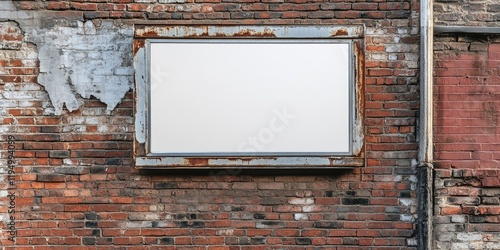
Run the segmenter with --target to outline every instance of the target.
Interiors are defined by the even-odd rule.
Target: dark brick
[[[284,202],[286,201],[282,198],[263,198],[260,204],[263,205],[278,205],[286,203]]]
[[[457,205],[479,205],[480,203],[480,198],[478,197],[447,197],[447,203]]]
[[[310,245],[312,244],[312,240],[309,238],[296,238],[296,244],[299,245]]]
[[[85,245],[95,245],[97,241],[95,237],[85,237],[82,239],[82,243]]]
[[[411,13],[410,11],[390,11],[386,12],[386,18],[393,19],[405,19],[409,17]]]
[[[107,173],[107,168],[102,166],[92,166],[90,169],[90,173],[93,174],[103,174]]]
[[[369,199],[365,198],[342,198],[342,204],[347,205],[368,205],[369,203]]]
[[[83,167],[56,167],[55,169],[54,167],[54,172],[61,174],[70,175],[79,175],[83,173]]]
[[[487,11],[489,12],[496,13],[500,13],[500,4],[490,4],[489,6],[488,4]]]
[[[159,239],[159,244],[164,245],[172,245],[174,242],[173,238],[165,237]]]
[[[347,214],[337,214],[337,220],[347,220]]]
[[[253,18],[254,14],[255,13],[249,12],[237,12],[235,13],[231,13],[230,15],[232,20],[233,19],[249,19]]]
[[[113,242],[113,238],[111,237],[98,237],[97,240],[97,244],[100,245],[111,245]]]
[[[61,126],[40,126],[40,132],[43,133],[57,133],[61,132]]]
[[[343,244],[348,245],[357,245],[359,242],[358,238],[350,237],[344,237],[342,240]]]
[[[213,6],[214,11],[231,11],[240,10],[241,6],[242,5],[238,4],[229,3],[227,4],[217,4]]]
[[[55,142],[60,142],[61,140],[61,136],[58,134],[41,134],[37,135],[33,135],[32,138],[33,141],[45,141],[50,142],[48,141]]]
[[[179,225],[180,225],[181,228],[203,228],[205,227],[205,223],[200,221],[188,222],[190,221],[181,221]]]
[[[251,244],[255,245],[259,245],[262,244],[262,245],[266,244],[266,238],[260,237],[255,237],[251,238]]]
[[[96,213],[92,212],[89,212],[84,214],[85,215],[85,219],[88,220],[99,220],[102,218]]]
[[[416,172],[415,168],[406,167],[404,168],[400,167],[402,168],[397,168],[395,169],[395,173],[399,175],[414,175]]]
[[[385,215],[386,220],[389,221],[399,221],[400,219],[400,215],[398,214],[389,214]]]
[[[34,203],[37,204],[41,204],[42,202],[42,197],[40,196],[35,196],[34,199]]]
[[[239,240],[238,237],[232,236],[228,237],[225,237],[225,239],[224,243],[227,245],[237,245],[239,244]]]
[[[183,19],[182,13],[171,13],[171,18],[175,20],[178,20]]]
[[[487,217],[485,216],[478,216],[470,215],[469,218],[469,222],[472,223],[482,223],[486,222]]]
[[[174,219],[179,220],[187,220],[196,219],[197,215],[193,213],[189,213],[185,214],[184,213],[180,214],[174,214]]]
[[[280,221],[260,221],[262,222],[257,222],[256,227],[259,228],[273,228],[280,227],[284,224]]]
[[[121,161],[123,161],[119,158],[107,158],[106,161],[106,165],[121,165]]]
[[[179,184],[176,182],[158,182],[154,183],[154,188],[157,189],[173,189],[178,188]]]
[[[240,245],[250,245],[251,243],[251,238],[247,237],[239,237],[239,240],[238,241]]]
[[[35,179],[39,182],[65,182],[66,178],[65,175],[57,174],[37,174],[37,179]]]
[[[356,192],[354,191],[346,191],[346,195],[352,197],[356,196]]]
[[[49,152],[49,157],[52,158],[68,158],[70,156],[69,151],[65,150],[53,150]]]
[[[323,228],[338,229],[343,227],[343,223],[341,222],[323,222],[317,221],[319,222],[314,222],[313,227],[318,228]]]
[[[499,205],[500,203],[500,198],[498,197],[482,197],[482,204],[487,205]]]
[[[266,218],[265,214],[261,213],[255,213],[254,215],[254,219],[265,219]]]
[[[85,223],[85,227],[90,228],[97,228],[98,226],[98,222],[94,221],[86,221]]]
[[[411,196],[412,192],[410,191],[401,191],[400,193],[400,197],[403,198],[411,198]]]

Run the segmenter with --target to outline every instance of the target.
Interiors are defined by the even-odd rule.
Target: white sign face
[[[332,43],[317,41],[288,41],[276,40],[269,42],[250,40],[197,41],[189,40],[166,40],[150,43],[150,152],[160,154],[189,154],[236,155],[273,154],[282,155],[326,153],[341,155],[346,155],[351,151],[350,90],[350,43]]]

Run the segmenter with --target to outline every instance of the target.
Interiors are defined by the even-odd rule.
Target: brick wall
[[[455,34],[435,34],[435,91],[434,102],[435,106],[434,129],[435,164],[436,172],[435,177],[434,232],[436,249],[497,249],[500,244],[500,157],[499,116],[500,100],[498,95],[500,91],[500,41],[498,36]],[[436,0],[434,6],[435,25],[444,26],[470,26],[499,27],[499,2],[494,0],[477,1],[467,0]]]
[[[500,45],[498,37],[452,35],[446,36],[442,35],[436,38],[435,47],[435,157],[437,170],[435,184],[435,220],[436,248],[441,249],[497,249],[500,244],[500,136],[499,117],[500,101]]]
[[[80,1],[1,1],[0,11],[6,20],[0,19],[0,64],[1,148],[2,190],[11,189],[0,193],[0,213],[2,222],[1,244],[9,249],[41,249],[46,246],[63,249],[80,249],[84,246],[94,249],[114,249],[120,247],[128,249],[172,249],[182,247],[193,249],[309,249],[320,246],[334,249],[414,249],[416,245],[416,180],[414,167],[417,150],[415,125],[418,106],[418,1],[354,1],[215,0],[189,1],[139,0]],[[133,122],[131,91],[116,96],[108,96],[127,88],[118,85],[133,86],[128,77],[116,79],[120,76],[127,76],[127,67],[131,65],[124,51],[132,47],[121,44],[131,39],[132,23],[154,19],[192,23],[306,23],[365,24],[366,86],[365,101],[366,167],[348,171],[313,172],[305,171],[293,174],[231,171],[186,172],[140,171],[134,169],[131,151]],[[9,135],[14,136],[16,185],[11,186],[8,180]],[[15,243],[9,240],[9,224],[13,221],[7,211],[15,196]],[[88,80],[78,78],[78,65],[102,77]],[[96,46],[96,35],[122,46]],[[112,56],[122,51],[124,56],[108,61],[91,53],[96,52]],[[71,39],[77,35],[82,39],[80,44]],[[119,96],[119,104],[112,103]],[[108,95],[99,95],[106,89]]]
[[[474,0],[434,0],[434,9],[435,25],[458,26],[466,25],[467,26],[481,26],[498,27],[500,18],[500,3],[495,0],[484,0],[480,1]]]
[[[500,90],[500,72],[499,68],[500,62],[500,43],[489,43],[484,39],[461,37],[441,37],[436,42],[435,48],[436,52],[435,69],[435,88],[436,96],[435,109],[436,113],[435,126],[436,137],[435,141],[437,165],[446,168],[491,168],[495,169],[500,167],[500,157],[499,150],[500,135],[499,118],[500,100],[499,96]]]

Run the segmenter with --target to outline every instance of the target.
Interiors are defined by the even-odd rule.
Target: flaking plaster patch
[[[61,115],[64,104],[69,111],[77,110],[81,104],[78,100],[77,94],[84,98],[95,97],[107,105],[108,114],[114,109],[132,87],[133,83],[132,50],[132,27],[106,20],[97,26],[91,21],[75,21],[76,25],[72,25],[67,22],[53,22],[49,27],[29,27],[26,31],[27,40],[36,44],[38,48],[40,65],[40,72],[38,78],[38,83],[44,86],[55,109],[55,115]]]

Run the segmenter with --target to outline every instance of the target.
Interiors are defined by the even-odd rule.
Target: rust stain
[[[156,30],[149,30],[143,33],[141,33],[141,37],[157,37],[159,36]]]
[[[265,29],[263,32],[258,32],[254,30],[244,29],[243,29],[238,32],[232,35],[228,35],[226,36],[241,37],[270,37],[275,38],[276,36],[273,31],[269,29]]]
[[[266,28],[262,31],[258,31],[253,29],[246,28],[242,29],[235,33],[219,31],[214,34],[210,35],[208,27],[202,25],[198,26],[194,25],[190,25],[188,26],[179,27],[177,26],[162,26],[148,27],[136,26],[136,31],[135,36],[139,38],[156,38],[163,37],[163,34],[170,34],[177,31],[181,31],[185,34],[180,38],[193,38],[216,37],[253,37],[274,38],[277,36],[272,29]],[[195,33],[201,29],[203,31],[200,33]],[[182,30],[177,30],[180,28]]]
[[[195,166],[208,166],[209,164],[209,158],[187,158],[185,159],[186,165]]]
[[[143,48],[145,45],[145,40],[143,39],[134,39],[133,54],[135,56],[140,48]]]
[[[219,38],[230,37],[271,37],[273,38],[277,36],[270,30],[265,30],[262,32],[258,32],[254,30],[243,29],[238,32],[233,34],[221,32],[218,32],[213,35],[210,35],[207,30],[200,34],[195,34],[183,36],[184,38],[203,37],[215,37]]]
[[[362,41],[354,41],[354,51],[357,59],[355,63],[356,63],[356,85],[355,83],[356,89],[357,103],[356,115],[362,123],[360,124],[365,124],[364,121],[365,94],[364,90],[365,80],[365,57],[363,45]],[[362,146],[357,154],[358,156],[362,155],[365,149],[365,143],[362,143]],[[360,133],[364,133],[363,131]]]
[[[241,161],[246,163],[250,163],[252,160],[252,158],[240,158]]]
[[[349,162],[346,158],[332,157],[333,158],[328,158],[330,166],[343,165],[345,165],[349,163]]]
[[[138,143],[140,142],[135,141],[134,146],[134,156],[139,157],[137,156],[142,156],[146,154],[145,149],[145,145],[142,143]]]
[[[335,165],[336,164],[336,160],[338,159],[333,158],[329,158],[329,164],[331,165]]]
[[[340,29],[336,31],[334,32],[336,33],[332,33],[331,37],[332,35],[332,37],[341,36],[346,36],[348,35],[348,31],[345,29]]]

